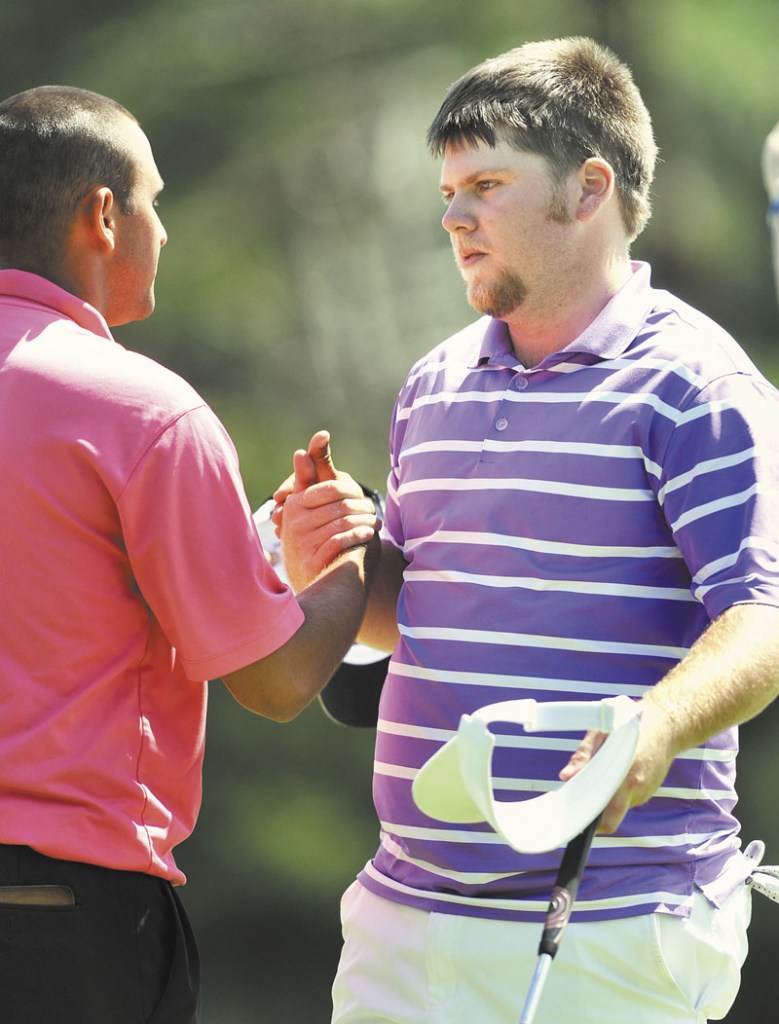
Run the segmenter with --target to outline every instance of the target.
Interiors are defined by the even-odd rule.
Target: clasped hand
[[[297,450],[293,455],[293,472],[272,494],[276,507],[271,517],[280,539],[285,572],[293,589],[298,592],[310,584],[343,552],[370,542],[380,526],[372,500],[365,497],[361,487],[349,474],[335,469],[330,449],[330,434],[319,430],[310,440],[307,450]]]

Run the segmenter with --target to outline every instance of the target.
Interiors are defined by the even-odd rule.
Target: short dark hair
[[[517,149],[544,155],[557,179],[562,179],[589,157],[600,156],[613,167],[622,216],[630,240],[638,236],[650,216],[650,190],[657,153],[651,119],[628,67],[610,50],[586,37],[572,37],[525,44],[477,65],[451,86],[426,135],[432,153],[440,157],[448,145],[485,143],[493,147],[501,138]]]
[[[17,264],[45,266],[58,255],[79,202],[94,188],[103,185],[111,188],[122,212],[130,208],[135,171],[134,163],[116,128],[123,119],[137,120],[125,108],[112,99],[87,90],[66,86],[40,86],[15,95],[0,103],[0,263],[7,266]]]

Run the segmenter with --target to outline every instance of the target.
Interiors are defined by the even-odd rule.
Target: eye
[[[453,192],[442,192],[441,197],[444,204],[448,206],[452,202],[453,196]]]
[[[480,180],[476,183],[476,187],[479,192],[484,192],[489,191],[495,188],[498,184],[497,180],[489,179],[483,179],[485,180]]]

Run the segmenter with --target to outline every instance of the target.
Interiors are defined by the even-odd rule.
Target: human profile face
[[[569,208],[569,182],[557,182],[546,159],[540,155],[516,150],[500,139],[494,147],[481,143],[445,147],[439,187],[448,207],[441,222],[449,234],[456,261],[466,285],[468,301],[478,312],[505,320],[529,305],[536,312],[543,312],[543,303],[554,302],[568,267],[572,217]]]
[[[148,139],[138,125],[127,117],[122,122],[119,130],[134,164],[134,182],[125,211],[121,210],[115,199],[112,209],[115,244],[111,268],[111,285],[107,301],[106,319],[110,327],[147,318],[153,312],[155,305],[154,288],[161,248],[167,243],[167,235],[157,212],[158,199],[164,184],[157,168]]]

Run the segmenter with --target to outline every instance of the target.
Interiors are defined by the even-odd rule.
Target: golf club
[[[552,892],[539,947],[539,953],[518,1024],[532,1024],[549,970],[562,940],[564,930],[570,918],[593,838],[600,820],[600,814],[588,826],[567,844]]]

